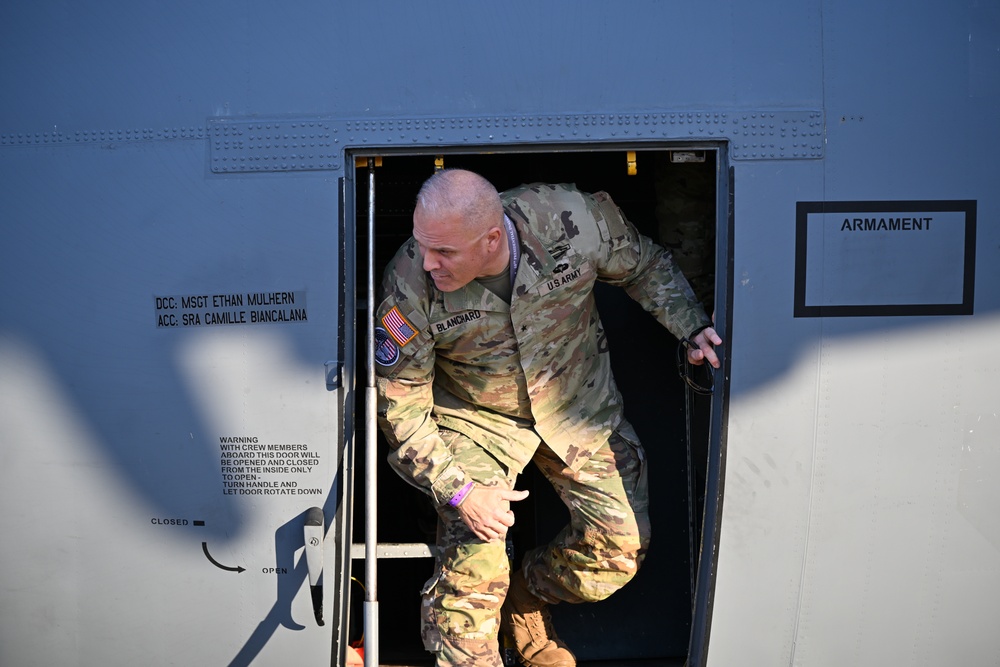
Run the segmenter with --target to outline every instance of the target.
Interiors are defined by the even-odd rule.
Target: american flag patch
[[[415,329],[401,313],[396,305],[391,310],[382,317],[382,322],[386,329],[397,343],[401,346],[403,346],[413,339],[417,334]]]

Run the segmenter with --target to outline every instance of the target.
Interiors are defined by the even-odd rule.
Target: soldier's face
[[[423,258],[423,267],[431,276],[439,290],[449,292],[459,289],[478,277],[485,276],[484,270],[490,259],[491,242],[489,232],[481,234],[469,230],[459,215],[446,213],[429,215],[419,205],[414,212],[413,236],[417,242]]]

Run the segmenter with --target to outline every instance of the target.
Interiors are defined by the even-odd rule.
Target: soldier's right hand
[[[477,537],[485,541],[501,540],[505,538],[507,531],[514,523],[514,514],[510,508],[510,502],[524,500],[530,493],[526,490],[519,491],[498,487],[491,487],[476,485],[457,508],[462,520]]]

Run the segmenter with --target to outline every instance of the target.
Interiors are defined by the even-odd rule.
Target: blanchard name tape
[[[306,292],[302,291],[249,292],[160,296],[154,296],[156,326],[160,328],[305,322],[308,318],[306,303]]]

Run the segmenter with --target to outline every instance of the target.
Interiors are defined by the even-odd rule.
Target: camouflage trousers
[[[550,603],[599,601],[623,587],[636,573],[649,543],[648,492],[645,456],[631,425],[623,421],[609,439],[578,472],[567,467],[543,442],[532,459],[569,509],[570,522],[549,544],[527,553],[522,566],[530,588],[535,595]],[[422,629],[425,648],[436,654],[438,667],[502,667],[498,644],[500,610],[509,586],[510,566],[504,541],[483,542],[472,534],[453,507],[439,507],[438,550],[435,572],[422,591]],[[463,434],[444,430],[440,433],[465,471],[480,485],[513,487],[517,477]]]

